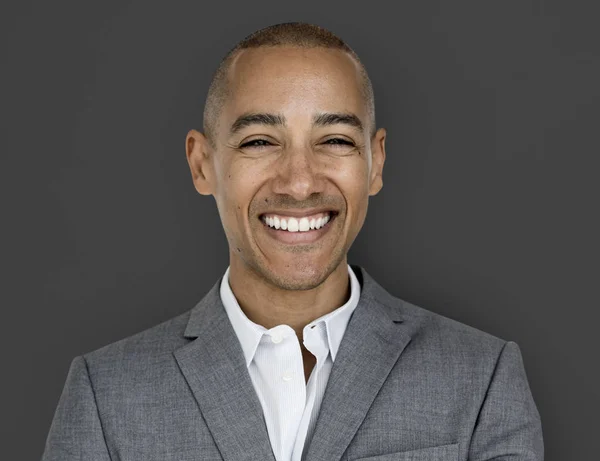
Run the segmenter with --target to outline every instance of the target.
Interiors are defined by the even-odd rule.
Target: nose
[[[295,200],[299,201],[306,200],[311,194],[323,192],[323,181],[318,159],[312,150],[307,148],[287,149],[278,160],[276,174],[273,186],[273,193],[291,195]]]

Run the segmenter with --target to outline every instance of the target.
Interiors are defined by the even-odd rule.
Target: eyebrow
[[[245,128],[252,125],[282,126],[286,126],[286,119],[283,115],[266,113],[250,113],[239,116],[230,127],[230,135],[233,135]],[[337,124],[345,124],[362,131],[363,125],[360,119],[355,114],[349,113],[322,113],[313,116],[313,124],[317,126],[329,126]]]
[[[284,116],[276,114],[262,113],[251,113],[242,115],[235,120],[230,129],[230,136],[249,126],[256,124],[274,126],[285,126],[286,120]]]
[[[348,125],[362,131],[363,125],[360,119],[355,114],[347,113],[324,113],[314,116],[313,123],[318,126],[326,126],[338,124],[343,124]]]

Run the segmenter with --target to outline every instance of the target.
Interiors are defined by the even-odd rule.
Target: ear
[[[370,175],[369,192],[370,196],[376,195],[381,189],[383,185],[382,178],[382,172],[386,156],[385,149],[386,130],[383,128],[379,128],[371,140],[371,148],[372,162]]]
[[[188,133],[186,137],[186,154],[194,185],[199,194],[206,195],[212,195],[214,179],[211,150],[206,136],[196,130],[192,129]]]

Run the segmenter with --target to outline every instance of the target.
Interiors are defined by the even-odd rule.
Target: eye
[[[328,140],[323,143],[329,145],[342,146],[354,146],[354,143],[342,138],[332,138]]]
[[[272,144],[267,141],[268,140],[257,138],[259,139],[254,139],[246,142],[240,145],[240,148],[251,147],[249,148],[255,147],[259,147],[257,148],[264,147],[265,147]]]

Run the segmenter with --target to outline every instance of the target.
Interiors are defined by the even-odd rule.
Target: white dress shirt
[[[261,403],[272,448],[277,461],[300,461],[307,441],[311,440],[324,392],[336,354],[350,318],[358,303],[360,295],[360,285],[352,269],[348,266],[351,292],[349,300],[342,306],[306,325],[303,330],[303,344],[318,360],[306,383],[299,339],[290,325],[281,324],[269,329],[250,321],[238,304],[229,284],[229,267],[225,273],[220,286],[221,300],[241,345],[252,382]]]

